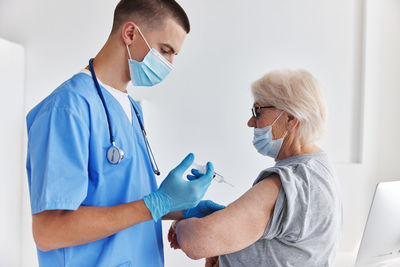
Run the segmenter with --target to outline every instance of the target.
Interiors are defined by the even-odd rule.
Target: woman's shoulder
[[[283,183],[293,183],[300,179],[302,183],[307,183],[310,179],[329,176],[334,177],[335,175],[333,168],[328,156],[325,152],[320,152],[318,153],[308,154],[304,154],[291,157],[280,160],[273,166],[266,169],[260,172],[253,185],[267,178],[273,174],[277,174],[280,178]]]

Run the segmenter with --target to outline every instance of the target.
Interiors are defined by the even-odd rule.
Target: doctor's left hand
[[[207,170],[205,174],[192,181],[187,181],[183,179],[183,175],[187,169],[191,166],[194,160],[194,156],[191,152],[178,166],[171,171],[161,184],[158,190],[144,197],[144,201],[151,213],[155,222],[164,215],[172,211],[189,209],[197,206],[207,190],[213,178],[214,171],[212,163],[208,162],[207,165]]]
[[[202,200],[196,207],[184,210],[183,217],[184,215],[184,219],[186,219],[194,217],[198,218],[202,218],[211,214],[214,212],[225,208],[226,206],[218,204],[210,200]]]

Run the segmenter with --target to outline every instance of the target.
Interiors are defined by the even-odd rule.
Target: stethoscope
[[[117,147],[115,143],[115,139],[112,130],[109,111],[106,104],[98,81],[93,67],[93,57],[89,62],[89,66],[92,76],[94,82],[99,95],[106,113],[107,121],[109,130],[111,145],[107,151],[106,156],[108,161],[112,164],[119,164],[123,158],[124,154],[123,150]],[[129,99],[134,110],[142,132],[146,146],[147,150],[152,166],[153,170],[156,175],[160,175],[160,172],[148,141],[146,132],[142,123],[140,115],[132,102],[131,97]]]

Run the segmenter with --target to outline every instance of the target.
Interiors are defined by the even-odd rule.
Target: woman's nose
[[[250,127],[255,127],[256,126],[255,123],[255,119],[253,115],[249,120],[247,124],[249,128]]]

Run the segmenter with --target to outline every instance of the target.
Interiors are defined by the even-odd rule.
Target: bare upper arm
[[[194,252],[184,250],[191,250],[195,245],[198,254],[193,257],[199,258],[225,254],[232,253],[241,250],[257,241],[262,236],[265,231],[275,206],[281,185],[280,178],[275,174],[270,177],[261,181],[250,189],[237,200],[232,203],[226,208],[201,219],[195,219],[191,221],[196,225],[192,230],[196,232],[192,235],[182,232],[190,239],[188,243],[182,245],[181,243],[185,242],[185,236],[179,236],[179,230],[177,227],[178,240],[183,250],[190,253]],[[191,223],[189,219],[187,223]]]

